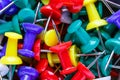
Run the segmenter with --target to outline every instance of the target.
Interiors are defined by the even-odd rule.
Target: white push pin
[[[5,65],[0,63],[0,73],[1,77],[5,76],[5,74],[6,76],[9,70],[9,68]]]

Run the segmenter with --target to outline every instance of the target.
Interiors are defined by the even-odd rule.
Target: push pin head
[[[53,53],[47,53],[47,56],[49,64],[51,67],[54,67],[54,64],[59,63],[60,63],[59,56],[58,58],[57,54],[53,54],[55,53],[51,54]]]
[[[113,51],[113,49],[116,54],[120,54],[120,48],[119,50],[120,45],[120,41],[116,39],[110,39],[106,41],[105,44],[106,48],[110,50],[111,51]]]
[[[33,22],[34,20],[34,18],[35,14],[33,10],[28,8],[24,8],[20,10],[18,14],[18,18],[20,22]]]
[[[2,62],[0,63],[9,64],[7,65],[12,65],[13,63],[13,65],[17,64],[21,64],[22,62],[22,61],[17,55],[17,41],[18,39],[22,39],[22,36],[19,34],[12,32],[6,32],[5,35],[6,36],[8,37],[7,47],[6,48],[6,52],[5,56],[2,57],[0,61]],[[12,47],[10,46],[13,45]]]
[[[91,71],[83,64],[79,62],[78,65],[78,70],[82,72],[86,77],[88,79],[94,79],[95,77]]]
[[[18,70],[18,75],[20,78],[20,80],[36,80],[34,79],[38,78],[39,74],[37,70],[31,67],[25,66],[21,66]]]
[[[48,60],[45,58],[44,58],[40,60],[36,66],[37,71],[40,73],[41,73],[47,69],[48,65]]]
[[[78,62],[78,59],[77,54],[79,51],[79,49],[74,45],[70,47],[72,48],[69,49],[69,54],[71,61],[74,66],[77,66]]]
[[[111,68],[112,67],[109,67],[109,65],[111,65],[113,63],[109,62],[111,63],[108,65],[107,71],[106,69],[105,71],[105,67],[107,63],[110,56],[111,55],[106,55],[103,59],[101,63],[101,64],[100,68],[102,73],[104,76],[108,76],[110,74]]]
[[[40,76],[40,80],[58,80],[58,78],[53,72],[46,70],[42,72]]]
[[[28,0],[13,0],[11,1],[15,1],[15,5],[19,7],[19,8],[23,8],[27,7],[28,3]]]
[[[41,2],[45,5],[46,5],[51,1],[49,0],[41,0]]]
[[[56,33],[54,29],[50,29],[52,30],[47,31],[44,36],[44,40],[46,45],[49,46],[53,46],[57,45],[59,41],[58,40]]]

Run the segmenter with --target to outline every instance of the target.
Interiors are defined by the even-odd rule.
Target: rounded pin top
[[[10,38],[17,39],[22,39],[22,35],[12,32],[6,32],[5,35],[6,36]]]

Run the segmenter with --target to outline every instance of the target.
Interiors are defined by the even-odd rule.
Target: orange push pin
[[[0,61],[2,64],[11,65],[15,65],[22,64],[22,60],[17,56],[17,47],[18,39],[22,39],[22,36],[19,34],[12,32],[6,32],[5,35],[6,37],[7,35],[8,39],[6,50],[5,56],[3,56],[0,60]],[[9,80],[12,80],[12,66],[10,66],[9,76]]]
[[[90,21],[87,26],[86,29],[86,30],[90,30],[96,28],[97,29],[99,38],[100,38],[101,44],[103,48],[104,51],[105,49],[102,38],[101,37],[100,30],[99,32],[99,27],[101,27],[108,24],[107,23],[104,19],[101,19],[95,6],[94,2],[98,1],[96,0],[84,0],[84,5],[86,8],[88,14],[89,20]]]
[[[47,52],[47,56],[49,64],[51,67],[54,67],[54,64],[60,63],[60,62],[59,58],[57,54],[53,54],[49,52],[48,54]]]
[[[58,40],[56,33],[54,29],[50,29],[52,30],[47,31],[44,36],[44,40],[46,45],[49,46],[53,46],[57,45],[59,41]]]

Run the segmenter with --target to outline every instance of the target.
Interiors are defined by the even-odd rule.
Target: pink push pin
[[[73,72],[76,71],[76,67],[73,67],[71,62],[70,59],[69,55],[68,50],[72,44],[72,42],[70,41],[68,42],[61,43],[58,45],[54,46],[50,48],[49,49],[53,52],[57,53],[58,55],[63,69],[60,73],[63,74],[68,74]]]

